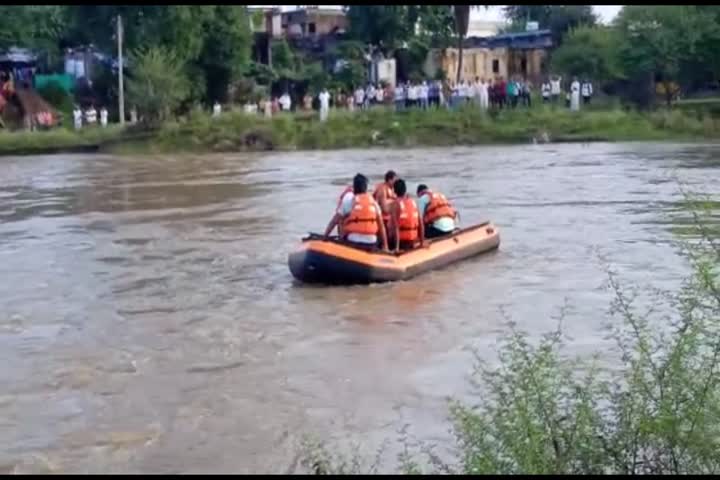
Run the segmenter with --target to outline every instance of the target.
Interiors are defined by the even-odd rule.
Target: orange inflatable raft
[[[368,251],[353,247],[335,237],[327,239],[320,235],[312,234],[303,239],[300,247],[289,255],[288,264],[292,275],[300,281],[308,283],[339,284],[363,284],[404,280],[434,269],[438,269],[467,258],[499,248],[500,239],[498,229],[488,221],[481,224],[458,230],[450,235],[430,240],[428,247],[422,247],[396,254],[379,251]]]

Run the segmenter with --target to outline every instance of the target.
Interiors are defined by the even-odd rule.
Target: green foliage
[[[56,108],[60,109],[69,102],[72,107],[72,98],[57,81],[51,81],[38,90],[38,94],[51,105]]]
[[[504,10],[506,17],[517,25],[524,26],[526,21],[537,21],[542,29],[551,29],[554,41],[559,45],[563,40],[563,36],[571,29],[582,25],[591,26],[597,24],[597,17],[594,13],[591,5],[507,5]]]
[[[73,46],[92,43],[107,51],[115,51],[115,31],[117,15],[122,16],[126,50],[131,51],[141,48],[161,47],[172,49],[178,61],[182,63],[192,83],[193,97],[205,98],[209,102],[226,99],[228,86],[247,68],[252,38],[245,6],[225,5],[125,6],[105,5],[79,5],[67,7],[70,26],[64,40]]]
[[[334,80],[340,87],[346,91],[350,91],[359,85],[363,85],[367,83],[367,66],[365,58],[365,52],[363,44],[359,41],[341,41],[330,55],[346,62],[342,69],[334,75]]]
[[[614,80],[622,74],[618,62],[617,53],[618,47],[617,38],[611,28],[602,26],[592,27],[582,26],[570,31],[565,38],[563,43],[552,55],[552,70],[571,76],[586,76],[594,81],[602,83]]]
[[[386,54],[397,48],[414,34],[415,22],[417,18],[417,10],[414,6],[398,5],[350,5],[344,7],[350,27],[348,32],[352,38],[377,47],[383,50]]]
[[[127,79],[127,89],[129,104],[137,106],[139,114],[149,123],[155,123],[160,122],[168,118],[190,94],[190,86],[184,72],[183,63],[172,50],[159,47],[152,47],[145,49],[138,49],[132,55],[134,67],[133,76]]]
[[[454,32],[454,15],[451,7],[447,5],[418,5],[418,20],[421,40],[426,44],[435,48],[442,48],[449,47],[452,43]]]
[[[41,49],[55,57],[58,53],[58,42],[64,32],[64,14],[67,7],[56,5],[1,5],[0,10],[0,50],[4,50],[10,47],[21,47],[35,49]]]
[[[207,98],[211,101],[217,100],[222,101],[227,100],[228,87],[239,78],[250,60],[250,45],[252,40],[245,8],[234,5],[216,5],[208,8],[213,8],[212,14],[206,17],[204,28],[205,36],[202,49],[195,63],[204,73],[207,89]]]

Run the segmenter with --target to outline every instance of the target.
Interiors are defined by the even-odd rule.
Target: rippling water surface
[[[603,330],[611,297],[605,289],[604,255],[624,281],[674,289],[688,271],[669,230],[680,198],[676,177],[694,191],[717,193],[720,147],[695,145],[597,144],[587,145],[285,153],[241,156],[155,157],[63,156],[0,158],[0,472],[283,472],[290,469],[300,435],[309,433],[344,442],[360,442],[370,452],[407,422],[416,436],[429,441],[448,439],[446,396],[467,396],[473,348],[490,360],[508,317],[535,336],[556,326],[556,314],[565,302],[570,306],[564,323],[571,353],[612,350]],[[307,231],[323,231],[342,188],[358,170],[378,180],[388,167],[397,170],[413,188],[422,181],[444,192],[459,206],[464,224],[492,219],[502,230],[500,251],[398,284],[344,288],[311,288],[294,284],[286,265],[287,254]]]

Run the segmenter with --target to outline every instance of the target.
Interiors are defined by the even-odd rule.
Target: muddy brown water
[[[56,156],[0,159],[0,471],[12,472],[280,472],[291,470],[298,440],[307,433],[341,444],[359,443],[368,456],[384,441],[396,442],[398,429],[408,423],[414,437],[434,443],[449,439],[446,397],[468,398],[473,349],[491,361],[508,317],[535,337],[555,327],[561,306],[569,305],[564,324],[570,353],[613,350],[603,331],[610,300],[603,256],[625,281],[674,289],[688,271],[669,230],[680,198],[676,177],[695,191],[717,193],[720,147],[711,145],[597,144],[475,148],[318,152],[182,157]],[[418,182],[428,183],[455,200],[465,225],[490,219],[501,229],[502,243],[497,252],[398,284],[342,288],[305,287],[294,283],[287,267],[287,254],[307,231],[322,231],[345,183],[358,170],[378,180],[388,167],[397,170],[414,190]],[[389,464],[396,452],[388,446]]]

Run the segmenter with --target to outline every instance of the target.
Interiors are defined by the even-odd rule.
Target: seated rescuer
[[[381,247],[386,251],[388,247],[386,233],[382,220],[380,208],[371,195],[367,193],[368,180],[364,175],[358,174],[353,178],[353,196],[344,195],[339,211],[332,218],[325,231],[325,235],[327,238],[336,226],[341,226],[341,238],[346,241],[362,248],[373,248],[377,246],[379,235]]]
[[[345,188],[340,195],[336,207],[336,213],[341,213],[341,208],[346,196],[352,199],[353,195],[353,185],[349,183]],[[341,238],[342,236],[342,225],[338,222],[338,233]],[[362,175],[358,173],[357,175]]]
[[[376,185],[373,196],[380,206],[382,213],[383,222],[385,223],[387,229],[390,218],[390,206],[395,197],[395,193],[393,189],[393,185],[397,178],[396,173],[392,170],[388,170],[385,175],[385,181]]]
[[[424,227],[416,203],[407,193],[406,185],[403,179],[397,179],[393,186],[397,199],[391,204],[389,237],[391,238],[391,247],[396,251],[401,250],[409,250],[424,242]]]
[[[455,210],[443,194],[430,191],[426,185],[422,184],[417,187],[418,205],[418,210],[422,219],[423,218],[425,238],[435,238],[452,233],[456,225],[457,212]]]

